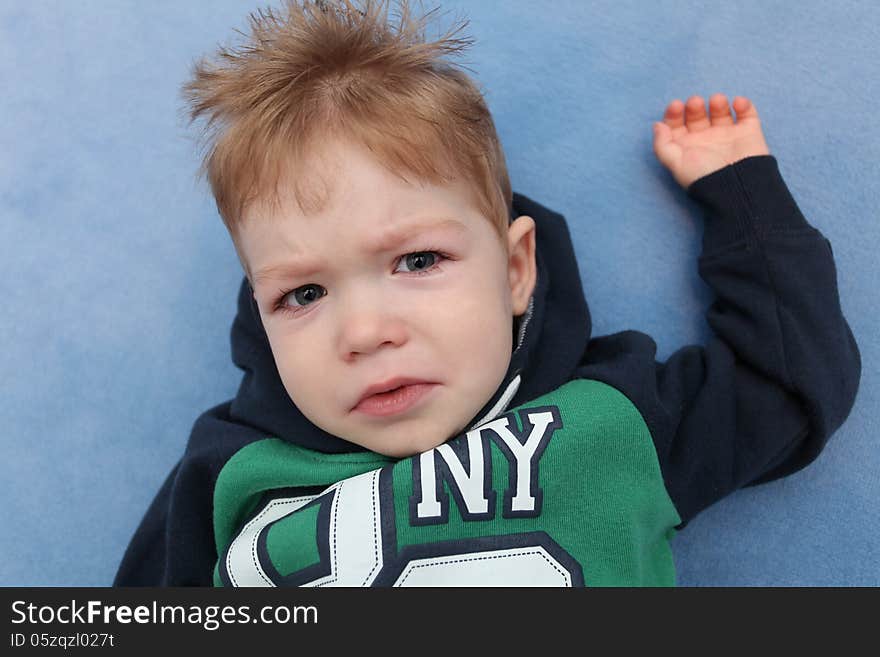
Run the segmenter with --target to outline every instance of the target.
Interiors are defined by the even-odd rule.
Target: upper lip
[[[354,406],[355,407],[363,400],[373,395],[384,392],[390,391],[402,386],[423,383],[431,383],[423,379],[408,377],[395,377],[390,379],[370,385],[362,392]]]

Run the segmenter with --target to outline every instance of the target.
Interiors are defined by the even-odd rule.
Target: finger
[[[724,94],[718,93],[711,96],[709,100],[709,106],[710,120],[712,125],[732,125],[734,122],[728,102],[727,98]]]
[[[691,96],[688,100],[685,106],[685,119],[688,131],[693,132],[701,131],[710,127],[710,121],[706,113],[705,102],[701,96]]]
[[[685,126],[685,105],[680,99],[674,99],[667,107],[664,114],[664,123],[668,126],[673,129],[679,128]]]
[[[759,119],[757,111],[753,103],[748,98],[740,96],[738,96],[733,99],[733,108],[736,112],[737,122],[746,119]]]

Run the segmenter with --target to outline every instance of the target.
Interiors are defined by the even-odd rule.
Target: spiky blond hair
[[[442,57],[458,54],[473,43],[470,38],[455,38],[468,24],[460,21],[436,41],[426,41],[423,30],[437,10],[415,17],[409,0],[398,0],[397,25],[388,22],[388,0],[285,0],[284,10],[263,9],[251,14],[248,41],[238,48],[220,46],[215,61],[204,59],[195,64],[192,78],[182,87],[192,121],[205,118],[205,155],[200,172],[208,177],[221,217],[235,240],[244,212],[253,200],[277,202],[279,181],[292,170],[294,197],[305,213],[316,210],[321,198],[307,188],[305,176],[296,176],[297,166],[305,163],[313,150],[329,137],[349,138],[368,148],[381,164],[406,180],[407,174],[436,185],[458,178],[468,183],[478,208],[503,237],[511,210],[512,194],[503,152],[489,111],[480,90],[468,75]]]

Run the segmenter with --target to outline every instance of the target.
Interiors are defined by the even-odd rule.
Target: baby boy
[[[389,24],[385,2],[289,2],[283,11],[253,15],[248,46],[199,65],[186,89],[194,118],[206,117],[213,131],[204,168],[246,275],[233,334],[233,358],[247,373],[236,399],[210,410],[197,421],[186,452],[151,506],[121,565],[116,584],[335,585],[622,585],[675,583],[669,542],[675,531],[702,509],[739,487],[777,478],[809,464],[850,410],[860,375],[859,353],[839,306],[832,253],[825,238],[807,223],[785,186],[765,141],[757,111],[748,98],[717,95],[672,101],[654,127],[654,153],[679,184],[708,211],[700,273],[718,295],[707,316],[715,336],[706,347],[686,347],[659,364],[652,339],[634,330],[590,340],[589,319],[564,219],[512,190],[492,118],[475,83],[443,58],[468,44],[454,30],[432,43],[423,38],[424,23],[402,2],[398,25]]]

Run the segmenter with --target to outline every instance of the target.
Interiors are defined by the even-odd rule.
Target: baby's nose
[[[369,309],[361,307],[360,309],[343,310],[338,340],[340,356],[343,360],[353,360],[359,356],[373,353],[383,348],[401,346],[407,341],[407,333],[405,323],[398,315],[389,308],[375,307]]]

